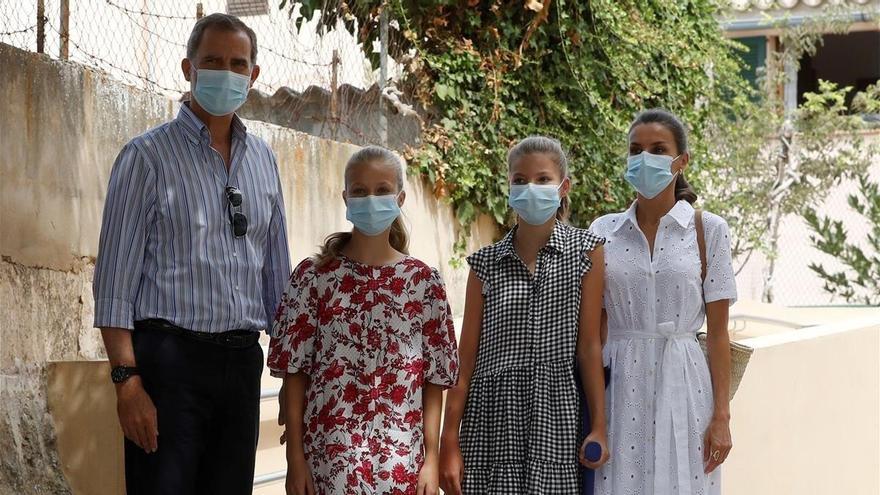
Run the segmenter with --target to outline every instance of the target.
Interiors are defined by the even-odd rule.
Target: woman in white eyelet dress
[[[728,400],[730,361],[727,325],[728,308],[737,298],[729,245],[728,225],[722,218],[710,213],[703,214],[708,269],[703,282],[694,218],[695,212],[689,201],[697,198],[681,175],[688,162],[685,129],[675,117],[661,109],[642,112],[631,128],[627,179],[639,192],[638,198],[627,211],[604,216],[592,223],[591,230],[607,239],[604,305],[607,318],[607,338],[602,358],[612,371],[606,394],[610,462],[596,472],[595,495],[656,495],[676,494],[703,495],[720,494],[720,468],[731,448]],[[710,357],[708,363],[695,336],[708,312]]]

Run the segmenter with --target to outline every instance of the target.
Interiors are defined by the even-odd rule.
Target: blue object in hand
[[[602,449],[601,445],[596,442],[588,442],[584,449],[584,456],[587,460],[591,462],[595,462],[599,461],[602,455]]]

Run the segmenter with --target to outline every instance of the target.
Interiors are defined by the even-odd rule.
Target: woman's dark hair
[[[631,125],[628,134],[629,136],[637,125],[656,123],[665,127],[673,134],[677,148],[678,154],[683,154],[688,152],[688,142],[687,131],[684,125],[679,118],[667,110],[658,108],[654,108],[639,113]],[[676,180],[675,191],[675,196],[676,200],[685,200],[692,204],[696,202],[698,198],[696,193],[685,178],[683,173],[679,173]]]
[[[354,153],[347,162],[344,174],[347,190],[350,171],[354,168],[369,163],[378,162],[395,169],[396,173],[398,193],[404,190],[405,180],[403,162],[390,150],[377,146],[368,146]],[[343,249],[352,238],[352,231],[334,233],[327,237],[320,251],[316,256],[318,267],[323,267],[338,257]],[[402,219],[398,216],[390,227],[389,242],[394,249],[404,254],[409,254],[409,244],[408,233]]]
[[[512,168],[514,164],[524,157],[533,154],[545,154],[549,156],[559,168],[560,174],[563,180],[569,177],[569,169],[567,156],[565,151],[560,142],[553,138],[537,135],[532,135],[520,141],[509,150],[507,157],[508,171]],[[568,196],[561,198],[560,206],[557,211],[556,218],[562,221],[567,221],[570,210],[570,202]]]

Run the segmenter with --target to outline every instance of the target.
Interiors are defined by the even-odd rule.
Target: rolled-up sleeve
[[[422,326],[422,339],[425,368],[424,380],[429,383],[446,388],[455,386],[458,380],[459,372],[459,357],[451,310],[448,302],[445,285],[439,273],[432,269],[429,284],[425,291],[425,298],[428,303],[424,305],[425,311]]]
[[[94,326],[101,328],[111,327],[133,329],[135,301],[142,275],[148,228],[154,213],[156,197],[156,180],[155,173],[134,145],[129,143],[120,152],[112,168],[104,210],[93,284],[95,304]]]
[[[262,290],[264,307],[266,314],[266,330],[271,336],[273,324],[281,297],[287,285],[290,275],[290,266],[288,240],[286,233],[286,222],[284,210],[284,199],[279,179],[277,186],[278,194],[273,208],[266,242],[265,261],[262,272],[263,285]]]

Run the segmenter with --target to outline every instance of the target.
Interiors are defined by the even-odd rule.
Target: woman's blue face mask
[[[672,163],[682,156],[657,155],[644,151],[638,154],[629,156],[627,160],[627,170],[625,174],[626,179],[644,198],[651,199],[660,194],[673,180],[677,174],[671,172]]]

